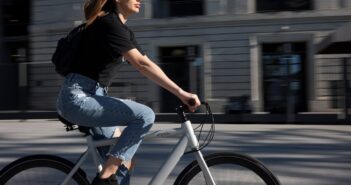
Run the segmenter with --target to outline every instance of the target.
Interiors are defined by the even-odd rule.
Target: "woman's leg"
[[[114,137],[114,133],[116,129],[118,130],[120,129],[116,126],[112,127],[93,127],[91,128],[92,134],[92,138],[93,136],[94,140],[98,140],[109,139]],[[105,147],[101,147],[97,148],[103,160],[106,160],[107,158],[107,156],[106,156],[109,151],[110,147],[108,146],[103,146]]]
[[[149,107],[130,100],[123,100],[109,97],[92,95],[88,96],[77,93],[72,96],[76,98],[72,101],[68,101],[70,104],[64,113],[64,117],[68,120],[84,126],[93,127],[106,127],[122,125],[123,126],[127,126],[124,130],[118,142],[112,149],[109,155],[114,156],[109,158],[104,166],[102,175],[106,175],[116,170],[122,161],[130,161],[134,155],[141,142],[143,137],[149,130],[154,122],[155,116],[154,112]]]
[[[92,132],[92,135],[95,140],[107,139],[115,137],[120,137],[121,133],[121,130],[117,127],[93,127],[91,128]],[[133,160],[131,161],[125,161],[122,163],[124,164],[119,166],[117,171],[116,173],[117,181],[119,185],[129,185],[130,183],[130,171],[132,167],[134,164]],[[98,150],[100,154],[104,161],[108,160],[107,159],[107,154],[111,148],[108,146],[105,147],[99,147]]]
[[[133,105],[135,102],[129,100],[125,100],[128,105],[135,108],[135,109],[139,109],[139,114],[138,118],[134,121],[132,125],[128,125],[124,130],[121,135],[119,142],[112,148],[110,155],[105,164],[101,174],[101,178],[106,178],[113,174],[116,170],[116,167],[120,166],[122,161],[130,161],[137,149],[140,144],[141,140],[138,139],[136,140],[137,137],[142,137],[151,127],[150,123],[154,123],[154,113],[151,113],[149,109],[144,107],[144,108],[139,107],[135,105]],[[129,174],[125,174],[129,171],[125,166],[121,166],[118,170],[117,174],[121,175],[121,176],[125,175],[129,176]],[[119,184],[129,184],[129,178],[120,179],[125,181]],[[126,143],[130,143],[131,147],[126,149]]]
[[[121,133],[121,131],[118,126],[115,126],[111,127],[91,127],[92,135],[92,136],[95,140],[99,140],[108,139],[116,137],[120,137]],[[107,159],[107,153],[109,152],[110,146],[105,146],[103,147],[99,147],[98,150],[101,156],[104,161]],[[107,88],[100,87],[99,85],[98,85],[95,91],[95,95],[100,96],[107,96]]]
[[[65,77],[65,81],[60,91],[57,101],[57,110],[60,115],[69,121],[83,126],[92,127],[102,127],[127,126],[116,145],[111,150],[109,159],[115,159],[114,166],[116,169],[121,163],[121,161],[130,161],[139,146],[142,139],[145,134],[151,127],[155,118],[154,112],[149,107],[129,100],[123,100],[105,96],[97,95],[97,82],[81,75],[71,73]],[[111,163],[106,162],[103,169],[108,169],[107,166]]]

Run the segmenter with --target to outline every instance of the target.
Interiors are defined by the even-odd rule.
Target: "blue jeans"
[[[114,134],[116,128],[119,128],[117,127],[92,127],[91,129],[93,138],[96,140],[107,139],[112,138]],[[120,165],[116,173],[117,179],[119,185],[130,185],[130,174],[131,176],[129,169],[123,165]],[[106,160],[107,158],[106,154],[107,155],[110,148],[109,146],[105,146],[103,147],[99,147],[98,150],[103,160]]]
[[[130,161],[134,155],[141,142],[143,137],[150,129],[155,119],[155,114],[149,107],[130,100],[125,100],[106,96],[106,88],[94,80],[79,74],[71,73],[65,77],[64,82],[57,99],[57,111],[62,117],[73,123],[80,125],[94,128],[93,132],[98,133],[99,128],[94,127],[102,127],[100,130],[108,130],[102,135],[107,138],[111,137],[113,132],[111,132],[112,128],[114,130],[116,126],[127,126],[124,130],[118,142],[112,148],[109,154],[123,161]]]

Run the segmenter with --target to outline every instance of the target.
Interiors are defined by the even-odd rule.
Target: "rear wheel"
[[[217,153],[205,157],[205,160],[216,183],[216,185],[278,185],[280,184],[278,180],[262,163],[255,159],[248,156],[234,153]],[[174,185],[206,185],[205,179],[200,167],[196,160],[195,160],[184,169],[175,181]]]
[[[67,160],[60,157],[48,155],[34,155],[19,159],[11,163],[4,168],[0,172],[0,185],[60,185],[67,175],[73,169],[74,165],[73,163]],[[74,175],[67,185],[88,185],[90,184],[86,178],[86,175],[80,168]]]

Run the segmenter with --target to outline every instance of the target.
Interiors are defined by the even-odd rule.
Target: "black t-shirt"
[[[105,86],[109,86],[119,67],[122,62],[122,53],[130,50],[136,47],[141,53],[142,51],[135,39],[134,33],[125,25],[121,21],[116,13],[111,12],[106,15],[98,18],[90,25],[86,29],[83,35],[81,45],[79,49],[77,58],[74,62],[72,68],[72,72],[86,76],[97,81]]]

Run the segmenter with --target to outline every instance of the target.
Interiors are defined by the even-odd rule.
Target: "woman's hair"
[[[116,1],[114,0],[85,0],[84,7],[84,11],[85,17],[87,24],[88,25],[92,24],[99,16],[102,16],[106,14],[107,12],[116,11],[117,9]]]

